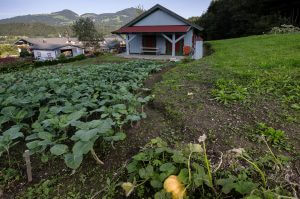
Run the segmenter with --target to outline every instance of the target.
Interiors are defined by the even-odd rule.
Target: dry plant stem
[[[206,166],[208,173],[209,181],[210,185],[213,190],[216,195],[217,193],[215,189],[214,190],[212,175],[209,161],[207,157],[206,150],[205,142],[203,140],[203,142],[204,158]]]
[[[91,153],[94,159],[95,159],[98,164],[104,165],[104,161],[103,163],[98,157],[94,150],[95,149],[91,149]]]
[[[189,155],[188,164],[189,178],[189,183],[191,183],[191,174],[190,161],[192,153],[192,151]]]
[[[116,180],[117,182],[120,178],[120,174],[124,169],[127,165],[127,160],[126,163],[119,169],[117,171],[115,177],[114,175],[112,179],[113,181],[116,177],[117,179]],[[98,195],[107,189],[107,187],[104,187],[104,188],[94,194],[90,199],[93,199],[97,197],[97,195]]]
[[[10,166],[11,166],[10,154],[8,149],[6,149],[8,156],[9,167]]]
[[[223,153],[221,152],[220,162],[219,163],[215,170],[212,172],[215,173],[218,171],[222,164],[223,160]]]
[[[265,141],[265,137],[262,137],[262,139],[266,145],[271,154],[275,160],[278,165],[279,163],[280,169],[282,169],[282,164],[281,163],[275,155],[269,146],[266,140]]]
[[[242,156],[238,156],[241,158],[246,161],[255,168],[255,169],[260,175],[263,182],[265,189],[267,186],[267,182],[265,176],[265,174],[263,172],[257,165],[246,158]]]

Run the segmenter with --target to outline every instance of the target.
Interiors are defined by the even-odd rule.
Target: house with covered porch
[[[118,30],[111,32],[114,34],[125,35],[126,47],[126,55],[146,54],[159,55],[168,55],[174,58],[177,56],[189,55],[196,59],[202,58],[203,54],[203,40],[200,35],[202,28],[190,22],[177,14],[158,4],[147,11]]]

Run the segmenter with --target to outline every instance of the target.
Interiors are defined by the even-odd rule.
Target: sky
[[[49,13],[63,10],[64,9],[69,9],[79,14],[90,13],[94,13],[98,14],[105,13],[113,13],[129,7],[136,7],[141,4],[146,10],[158,3],[164,6],[182,16],[186,18],[193,16],[200,16],[204,12],[205,12],[209,5],[212,0],[0,0],[0,19],[9,18],[15,16],[30,14],[38,14]]]

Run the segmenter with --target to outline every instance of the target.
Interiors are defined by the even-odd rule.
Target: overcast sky
[[[132,7],[136,7],[138,4],[143,5],[146,10],[158,3],[164,6],[182,16],[187,18],[193,16],[198,16],[205,12],[211,0],[0,0],[0,19],[16,16],[30,14],[34,14],[49,13],[59,11],[65,9],[69,9],[79,14],[88,13],[94,13],[98,14],[110,12],[116,12],[126,8]]]

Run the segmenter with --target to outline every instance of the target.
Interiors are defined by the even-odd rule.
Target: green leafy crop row
[[[101,140],[112,142],[125,139],[126,135],[123,133],[122,128],[125,124],[137,121],[146,117],[142,107],[146,103],[152,98],[150,97],[143,97],[138,91],[143,86],[143,82],[150,73],[160,70],[161,66],[151,62],[136,61],[120,64],[90,65],[78,67],[73,66],[61,67],[47,67],[35,70],[29,73],[19,72],[0,75],[0,157],[5,152],[9,153],[10,147],[15,145],[19,141],[25,141],[27,147],[32,154],[42,154],[42,160],[47,160],[49,154],[63,157],[67,166],[73,169],[77,169],[80,165],[83,159],[83,155],[91,152],[98,163],[102,163],[93,150],[95,144]]]

